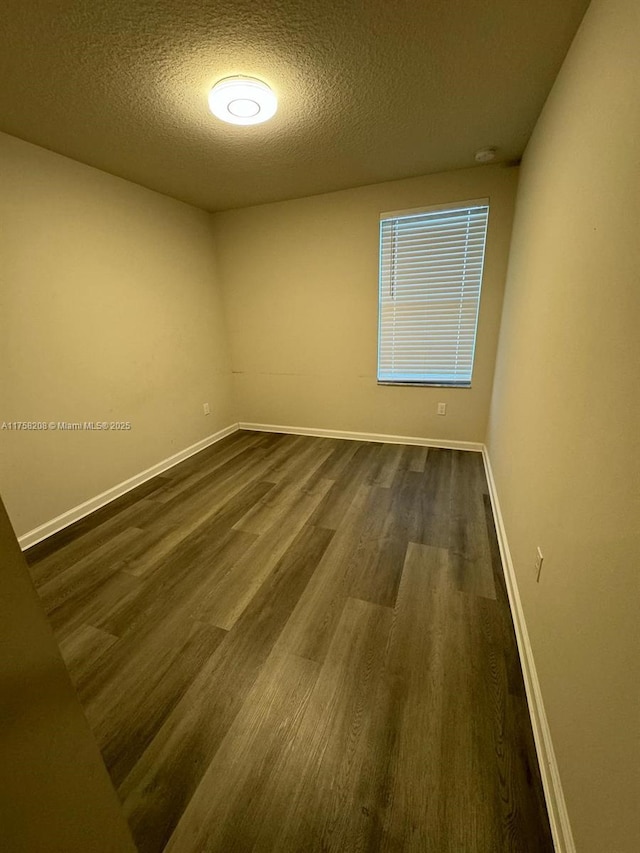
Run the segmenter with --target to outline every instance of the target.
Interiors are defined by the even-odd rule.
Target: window
[[[378,379],[379,383],[459,386],[468,388],[471,383],[489,207],[487,198],[438,208],[382,214],[380,224],[379,328]]]

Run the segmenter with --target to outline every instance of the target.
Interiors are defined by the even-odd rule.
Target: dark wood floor
[[[403,851],[473,853],[553,850],[480,454],[426,448],[238,432],[27,552],[32,572],[141,852],[266,851]]]

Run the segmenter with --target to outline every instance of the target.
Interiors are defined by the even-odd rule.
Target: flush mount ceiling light
[[[210,111],[218,118],[226,122],[239,125],[250,125],[265,122],[273,116],[277,109],[277,99],[275,94],[267,84],[255,78],[237,76],[222,79],[211,89],[208,99]]]

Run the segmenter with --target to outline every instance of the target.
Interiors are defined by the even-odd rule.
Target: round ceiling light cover
[[[273,117],[277,109],[277,99],[275,94],[267,84],[254,78],[238,76],[221,79],[211,90],[208,99],[210,110],[216,117],[226,122],[239,125],[250,125],[264,122]]]

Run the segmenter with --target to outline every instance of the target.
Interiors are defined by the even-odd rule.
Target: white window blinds
[[[378,381],[396,384],[407,383],[470,386],[471,382],[489,208],[487,199],[447,207],[381,216],[380,229],[379,328]]]

